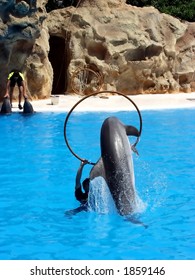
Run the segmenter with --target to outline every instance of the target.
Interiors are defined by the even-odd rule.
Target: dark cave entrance
[[[66,92],[67,88],[67,70],[69,62],[68,63],[67,45],[68,45],[65,39],[61,37],[55,36],[50,36],[49,42],[50,46],[50,50],[48,56],[52,66],[54,75],[53,80],[52,93],[50,94],[55,95],[63,94]]]

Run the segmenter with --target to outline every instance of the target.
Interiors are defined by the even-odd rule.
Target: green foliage
[[[127,0],[126,3],[132,5],[139,6],[137,7],[149,6],[153,6],[159,10],[160,12],[169,14],[175,17],[192,22],[195,22],[195,1],[193,0]]]
[[[175,17],[192,22],[195,22],[195,0],[126,0],[126,3],[132,5],[140,7],[148,6],[152,6],[158,9],[160,12],[169,14]],[[52,10],[66,7],[71,6],[75,6],[78,4],[79,0],[49,0],[46,6],[46,9],[48,13]]]

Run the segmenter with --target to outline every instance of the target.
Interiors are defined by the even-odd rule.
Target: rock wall
[[[55,10],[47,14],[45,10],[46,1],[38,1],[33,7],[29,6],[30,1],[3,1],[0,4],[0,60],[2,65],[0,79],[0,96],[2,97],[5,89],[7,73],[15,67],[24,72],[29,93],[34,98],[44,98],[57,93],[73,92],[73,79],[75,71],[79,68],[88,69],[103,77],[102,90],[116,90],[127,94],[188,92],[195,91],[195,23],[183,22],[166,14],[162,14],[152,7],[139,8],[125,4],[126,0],[86,0],[78,1],[78,7],[71,7]],[[93,87],[88,87],[86,91],[80,94],[91,92]]]
[[[47,1],[24,1],[2,0],[0,3],[0,61],[1,65],[0,84],[0,94],[1,100],[5,93],[7,77],[8,73],[13,69],[18,69],[24,73],[26,80],[28,94],[34,98],[40,98],[47,97],[51,91],[52,87],[52,77],[53,73],[51,65],[48,59],[49,45],[49,36],[45,20],[47,16],[45,8]]]

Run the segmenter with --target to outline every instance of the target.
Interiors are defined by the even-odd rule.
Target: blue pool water
[[[79,204],[74,197],[75,174],[80,163],[70,152],[66,146],[64,140],[63,129],[66,113],[38,113],[26,117],[18,113],[0,117],[0,183],[0,259],[25,260],[23,259],[63,260],[72,259],[76,260],[89,259],[116,260],[135,259],[180,259],[187,260],[195,258],[195,127],[195,109],[179,110],[142,111],[143,131],[141,139],[137,146],[140,156],[133,155],[134,162],[136,186],[141,202],[142,208],[138,218],[149,227],[147,228],[127,221],[115,212],[94,211],[82,212],[74,216],[65,216],[65,211],[76,208]],[[100,154],[99,145],[99,132],[101,124],[107,116],[114,115],[118,117],[125,123],[138,125],[137,117],[135,112],[119,112],[115,113],[74,113],[69,120],[67,130],[68,138],[72,148],[81,157],[94,161],[98,160]],[[88,175],[91,166],[87,166],[84,172],[84,177]]]

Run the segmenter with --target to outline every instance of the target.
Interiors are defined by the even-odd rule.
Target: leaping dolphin
[[[90,180],[100,176],[104,178],[109,188],[117,209],[120,215],[125,215],[132,214],[135,209],[136,201],[136,194],[134,178],[134,173],[132,156],[132,152],[130,144],[128,137],[130,135],[139,137],[139,131],[135,127],[131,126],[125,126],[118,118],[114,117],[108,117],[104,122],[101,129],[100,146],[101,144],[101,156],[99,160],[92,169],[90,173]]]

